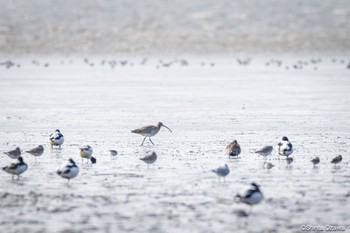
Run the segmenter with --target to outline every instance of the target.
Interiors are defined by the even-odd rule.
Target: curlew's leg
[[[143,140],[141,145],[139,146],[142,146],[146,138],[146,136]]]
[[[149,138],[150,142],[154,145],[154,144],[150,137]]]

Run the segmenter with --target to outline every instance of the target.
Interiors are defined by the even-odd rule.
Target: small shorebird
[[[251,212],[252,208],[253,205],[257,204],[264,198],[262,193],[259,188],[259,186],[255,183],[251,183],[249,186],[241,190],[235,197],[236,202],[240,203],[244,203],[249,205],[250,206],[250,210],[249,213]]]
[[[331,163],[333,163],[335,165],[341,162],[342,161],[342,157],[343,156],[340,155],[336,156],[336,157],[332,159]]]
[[[227,164],[224,164],[224,165],[212,170],[212,172],[216,173],[218,175],[219,179],[220,179],[222,176],[225,181],[225,177],[230,173],[230,170]]]
[[[61,148],[61,144],[62,145],[64,141],[64,137],[61,133],[59,129],[56,129],[54,133],[52,133],[49,137],[49,142],[51,146],[52,149],[54,145],[55,146],[59,146],[59,148]]]
[[[226,147],[226,151],[229,156],[230,159],[230,156],[234,156],[238,157],[238,156],[241,152],[241,148],[237,141],[238,140],[233,140],[233,142],[232,142]]]
[[[319,157],[317,157],[313,158],[312,160],[309,160],[313,163],[314,167],[318,164],[320,163],[320,161]]]
[[[62,165],[62,167],[57,170],[57,174],[64,178],[68,179],[68,186],[69,184],[70,179],[71,179],[77,176],[79,172],[79,169],[73,160],[70,158],[67,162]]]
[[[276,165],[271,164],[273,163],[268,162],[264,162],[264,168],[269,170],[275,166]]]
[[[118,154],[119,153],[115,150],[109,150],[110,154],[111,154],[112,158],[117,156]]]
[[[161,122],[158,122],[156,126],[151,125],[147,126],[137,129],[130,131],[133,133],[139,134],[145,137],[142,142],[141,146],[142,146],[146,138],[148,137],[151,143],[154,145],[154,144],[151,139],[151,137],[157,134],[162,126],[166,128],[171,132],[172,132],[171,129],[166,126]]]
[[[39,145],[39,146],[32,149],[28,151],[25,152],[28,153],[34,156],[35,156],[35,161],[39,155],[40,157],[44,152],[44,147],[41,145]]]
[[[157,154],[154,152],[150,153],[152,154],[146,156],[142,158],[139,159],[141,160],[147,164],[149,168],[149,164],[151,164],[155,163],[155,162],[157,159]]]
[[[293,147],[292,144],[291,144],[286,136],[283,136],[282,141],[278,143],[278,151],[279,155],[288,157],[289,156],[291,155],[293,151]]]
[[[257,153],[258,153],[258,154],[263,156],[265,160],[266,158],[266,157],[272,153],[273,147],[271,146],[264,146],[264,147],[254,152]]]
[[[16,149],[6,152],[3,153],[6,154],[11,158],[14,159],[18,159],[21,155],[21,151],[19,147],[14,148]]]
[[[93,151],[91,146],[87,145],[82,145],[80,148],[80,155],[82,158],[82,164],[84,158],[87,159],[87,164],[89,159],[90,159],[90,160],[93,164],[96,163],[96,157],[95,159],[92,155]]]
[[[17,175],[17,181],[19,178],[20,174],[21,174],[26,171],[28,167],[26,163],[24,163],[23,159],[20,155],[18,158],[18,162],[17,163],[13,163],[10,165],[2,168],[4,171],[10,174],[12,174],[12,180],[14,177],[14,175]]]
[[[292,164],[294,160],[293,157],[288,157],[287,156],[286,161],[288,165],[288,166]]]

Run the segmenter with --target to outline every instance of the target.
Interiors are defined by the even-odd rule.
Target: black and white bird
[[[139,159],[141,160],[147,164],[149,168],[149,164],[151,164],[155,163],[157,159],[157,155],[156,152],[153,152],[149,155],[147,155],[142,158]]]
[[[96,163],[96,157],[95,159],[92,155],[93,151],[91,146],[87,145],[82,145],[80,148],[80,155],[82,159],[82,164],[84,158],[87,159],[87,163],[90,160],[93,164]]]
[[[225,178],[230,172],[230,170],[227,164],[224,164],[224,165],[212,170],[212,172],[216,173],[220,179],[222,176],[225,180]]]
[[[117,156],[118,154],[119,153],[115,150],[109,150],[110,154],[111,154],[112,158]]]
[[[38,146],[30,150],[26,151],[26,153],[28,153],[36,157],[35,158],[35,159],[40,156],[44,153],[44,147],[41,145]]]
[[[7,166],[2,168],[4,171],[10,174],[12,174],[12,180],[14,177],[14,175],[17,175],[17,179],[19,179],[19,176],[24,172],[27,170],[28,166],[25,162],[24,164],[23,158],[20,156],[18,157],[18,161],[17,163],[13,163]]]
[[[57,171],[58,176],[59,175],[63,178],[68,179],[68,185],[70,180],[71,179],[77,176],[79,172],[79,169],[73,159],[70,158],[67,163],[66,161]]]
[[[53,147],[54,146],[58,146],[60,148],[64,141],[64,137],[61,133],[59,129],[56,129],[54,133],[52,133],[49,137],[49,142],[51,146],[52,149]]]
[[[264,146],[264,147],[254,152],[257,153],[258,153],[258,154],[263,156],[265,160],[266,158],[266,157],[272,153],[273,149],[273,147],[271,146]]]
[[[315,166],[320,163],[320,161],[319,157],[317,157],[313,158],[311,161],[310,159],[311,163],[313,163],[314,167]]]
[[[278,143],[278,154],[281,156],[285,156],[287,157],[291,155],[293,151],[293,147],[291,143],[286,136],[283,136],[282,141]]]
[[[240,203],[244,203],[250,206],[250,210],[249,213],[251,212],[252,208],[252,206],[257,204],[261,201],[262,201],[264,197],[259,187],[256,183],[252,182],[248,187],[242,189],[235,197],[236,202]]]
[[[335,165],[340,163],[342,161],[342,157],[343,156],[339,155],[335,157],[334,157],[331,162],[332,163]]]
[[[238,140],[233,140],[226,148],[226,152],[229,156],[230,159],[230,156],[234,156],[238,157],[238,156],[241,152],[241,148],[237,141]]]
[[[16,149],[6,152],[3,153],[6,154],[11,158],[14,159],[18,159],[21,155],[21,151],[19,147],[14,148]]]

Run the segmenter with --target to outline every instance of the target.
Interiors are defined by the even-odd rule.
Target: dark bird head
[[[60,131],[61,130],[57,129],[54,131],[60,133]]]
[[[75,165],[75,161],[73,159],[69,158],[69,160],[68,160],[71,164]]]
[[[18,157],[18,161],[21,163],[23,163],[23,159],[20,155],[20,157]]]
[[[252,184],[251,182],[251,186],[256,190],[259,191],[259,186],[254,182]]]
[[[91,156],[90,160],[92,163],[93,164],[97,163],[96,162],[96,158],[92,157]]]
[[[285,136],[283,136],[282,139],[282,141],[289,141],[287,137]]]
[[[62,172],[63,171],[58,170],[56,172],[59,176]]]
[[[160,128],[162,126],[166,128],[171,132],[172,132],[172,130],[166,126],[161,122],[158,122],[157,127]]]

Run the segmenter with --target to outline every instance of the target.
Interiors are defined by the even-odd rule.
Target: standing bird
[[[155,163],[157,159],[157,155],[156,152],[152,152],[150,155],[146,155],[145,157],[139,159],[141,160],[147,164],[149,169],[149,164],[151,164]]]
[[[59,148],[61,148],[61,144],[62,145],[64,141],[64,137],[61,133],[59,129],[56,129],[54,133],[52,133],[49,137],[49,142],[51,146],[52,149],[54,145],[55,146],[59,146]]]
[[[244,203],[249,205],[250,206],[250,210],[249,213],[251,212],[252,208],[252,206],[259,203],[264,197],[257,184],[253,182],[247,187],[241,190],[235,197],[236,202],[240,203]]]
[[[227,164],[224,164],[224,165],[212,170],[212,172],[216,173],[220,179],[222,176],[225,181],[225,177],[230,173],[230,170]]]
[[[235,156],[239,157],[238,156],[241,152],[241,148],[237,141],[238,140],[233,140],[233,142],[232,142],[226,147],[226,151],[229,156],[230,159],[230,156]]]
[[[34,156],[35,156],[35,161],[39,155],[40,157],[44,152],[44,147],[41,145],[39,145],[39,146],[32,149],[28,151],[25,151],[28,153]]]
[[[293,147],[292,144],[291,144],[286,136],[283,136],[282,141],[278,143],[278,152],[280,156],[285,156],[287,157],[291,155],[293,151]]]
[[[109,150],[110,153],[112,157],[116,157],[118,154],[119,153],[115,150]]]
[[[23,159],[20,155],[18,158],[18,162],[17,163],[13,163],[10,165],[2,168],[4,171],[10,174],[12,174],[12,180],[14,177],[14,175],[17,175],[17,181],[19,178],[20,174],[21,174],[26,171],[28,167],[26,163],[24,163]]]
[[[154,144],[151,139],[151,137],[157,134],[162,126],[166,128],[171,132],[172,132],[171,129],[166,126],[161,122],[158,122],[156,126],[151,125],[147,126],[137,129],[130,131],[133,133],[139,134],[145,137],[141,145],[142,146],[146,138],[148,137],[151,143],[154,145]]]
[[[3,153],[6,154],[11,158],[14,159],[18,159],[21,155],[21,151],[19,147],[16,147],[16,149],[6,152]]]
[[[70,158],[67,162],[62,165],[62,167],[57,170],[57,174],[64,178],[68,179],[68,186],[69,184],[70,179],[71,179],[77,176],[79,172],[79,169],[73,160]]]
[[[342,157],[343,156],[340,155],[336,156],[336,157],[332,159],[331,163],[333,163],[335,165],[341,162],[342,161]]]
[[[319,157],[316,157],[312,159],[311,162],[313,163],[314,167],[318,164],[320,163],[320,161]]]
[[[288,165],[288,166],[292,164],[294,160],[293,157],[288,157],[287,156],[286,161]]]
[[[266,157],[272,153],[273,149],[273,147],[271,146],[264,146],[264,147],[254,152],[257,153],[258,153],[258,154],[263,156],[265,160],[266,158]]]
[[[96,157],[95,159],[92,155],[93,152],[92,147],[91,147],[88,145],[82,145],[80,148],[80,155],[82,158],[82,164],[84,158],[87,159],[87,163],[89,159],[90,159],[90,160],[93,164],[96,163]]]

